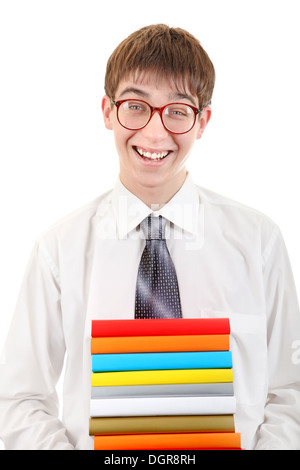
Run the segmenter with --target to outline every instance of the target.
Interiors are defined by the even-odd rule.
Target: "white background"
[[[299,295],[300,269],[299,175],[300,147],[300,75],[299,54],[300,38],[298,0],[153,0],[149,1],[57,0],[0,0],[0,200],[1,204],[0,261],[1,308],[0,313],[0,350],[5,339],[29,255],[36,237],[59,219],[112,187],[118,174],[118,157],[115,150],[112,133],[104,128],[101,112],[105,68],[108,57],[121,40],[140,27],[154,23],[165,23],[187,29],[199,39],[216,67],[216,84],[213,101],[213,115],[202,139],[197,142],[188,166],[196,183],[257,209],[269,216],[280,226],[287,245]]]

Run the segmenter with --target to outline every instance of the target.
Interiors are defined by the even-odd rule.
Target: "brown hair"
[[[145,27],[133,33],[119,44],[108,60],[105,79],[105,93],[114,98],[117,89],[121,80],[126,79],[133,73],[135,78],[145,72],[152,72],[158,80],[162,77],[171,78],[177,88],[181,85],[184,90],[188,89],[192,94],[198,97],[200,108],[210,104],[215,81],[215,71],[212,62],[198,40],[188,32],[180,28],[171,28],[163,24],[158,24]]]

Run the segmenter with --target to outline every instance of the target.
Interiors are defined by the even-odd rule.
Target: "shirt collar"
[[[114,213],[116,218],[118,234],[120,239],[126,238],[129,232],[136,228],[145,218],[151,214],[163,216],[177,227],[194,235],[197,235],[198,223],[199,195],[197,189],[192,180],[189,174],[188,174],[184,183],[180,189],[167,204],[160,209],[155,211],[145,204],[125,187],[121,182],[119,177],[113,190],[112,201]]]

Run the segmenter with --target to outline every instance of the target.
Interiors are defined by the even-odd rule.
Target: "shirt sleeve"
[[[69,443],[66,430],[58,417],[59,408],[56,387],[64,362],[65,346],[62,324],[62,318],[60,304],[60,291],[58,274],[45,247],[40,243],[36,243],[30,258],[21,288],[15,311],[3,353],[0,368],[0,436],[7,450],[55,450],[62,450],[73,449],[73,446]]]
[[[300,316],[299,307],[295,285],[287,252],[282,236],[279,230],[275,228],[270,241],[264,253],[264,280],[268,338],[268,394],[265,409],[264,420],[257,433],[256,449],[300,449],[300,352],[296,348],[300,349]]]

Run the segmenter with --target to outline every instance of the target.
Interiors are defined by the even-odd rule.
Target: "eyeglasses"
[[[200,109],[184,103],[171,103],[159,108],[153,107],[145,101],[132,99],[126,100],[114,101],[111,97],[111,102],[117,107],[117,119],[121,126],[129,130],[139,130],[148,125],[155,111],[159,112],[163,126],[169,132],[176,134],[184,134],[190,131],[195,125],[197,115],[202,112],[205,106]]]

